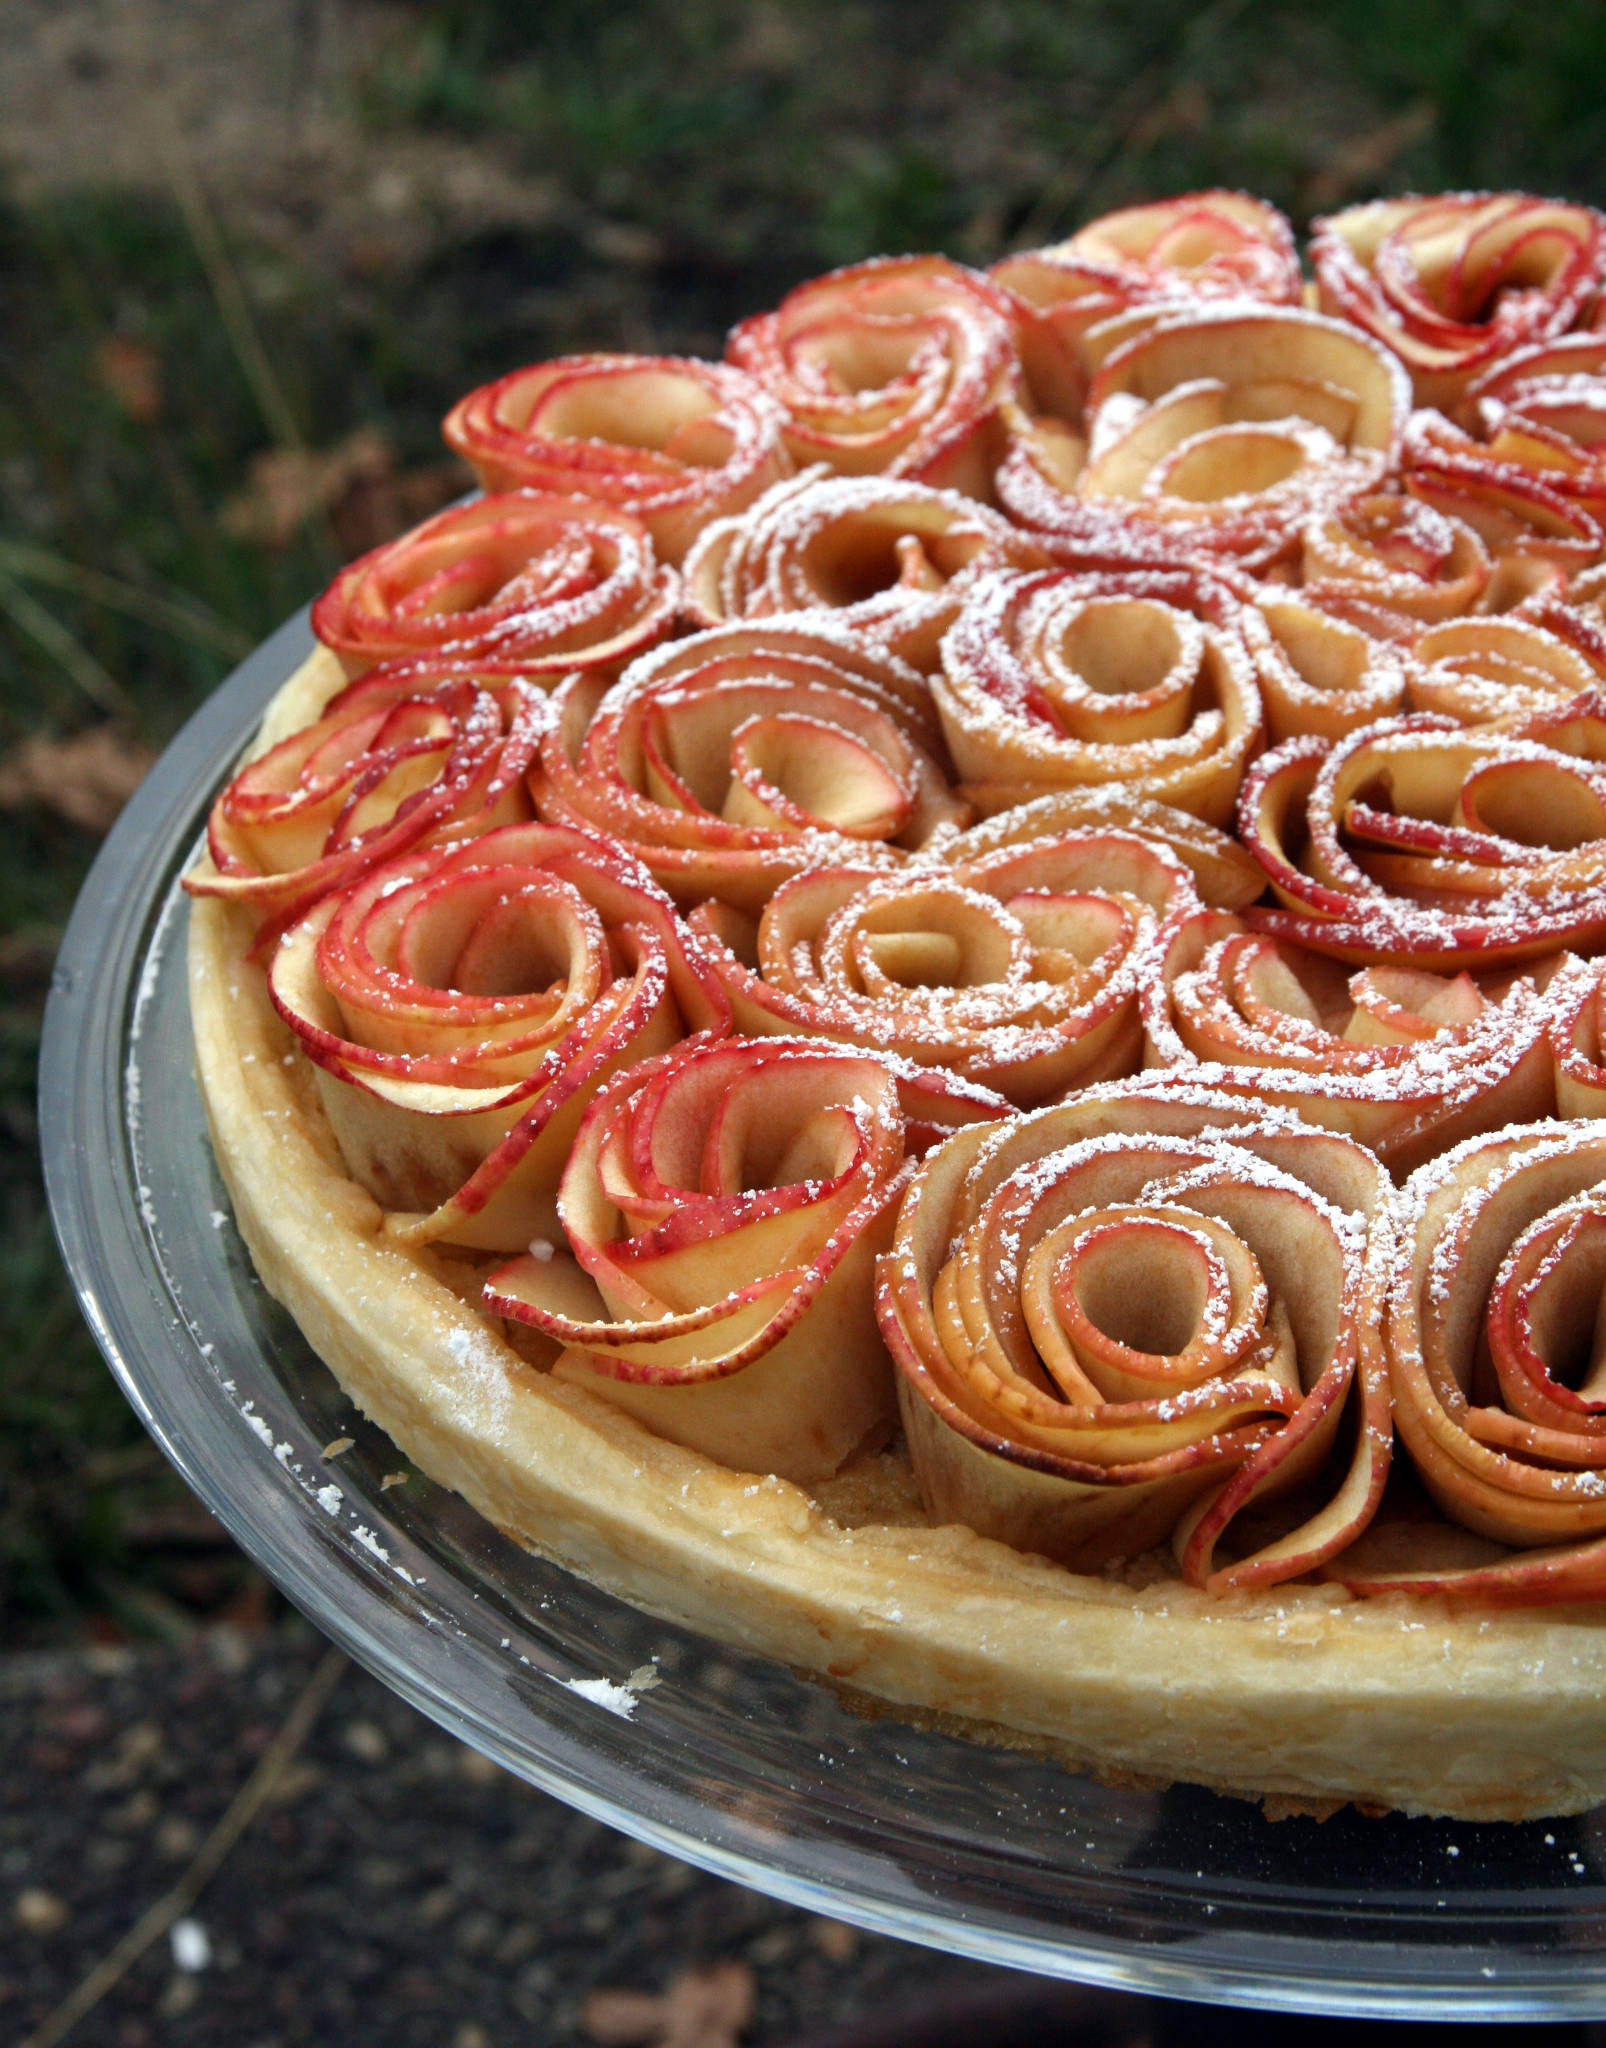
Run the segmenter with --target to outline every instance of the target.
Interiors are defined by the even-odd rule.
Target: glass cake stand
[[[1157,1793],[1112,1788],[1039,1761],[848,1714],[824,1688],[643,1614],[521,1550],[420,1474],[382,1491],[399,1453],[363,1420],[252,1272],[212,1159],[193,1073],[184,973],[185,906],[176,878],[192,858],[208,806],[272,693],[312,647],[304,613],[266,641],[185,727],[126,810],[95,864],[66,932],[47,1013],[41,1083],[42,1144],[56,1229],[85,1314],[124,1392],[163,1451],[243,1547],[319,1628],[425,1714],[526,1779],[655,1847],[793,1903],[954,1953],[1106,1986],[1270,2008],[1437,2018],[1606,2016],[1606,1809],[1571,1820],[1504,1826],[1339,1816],[1269,1823],[1255,1807],[1184,1786]],[[320,1450],[345,1434],[355,1447],[326,1464]],[[624,1689],[650,1663],[658,1683]]]

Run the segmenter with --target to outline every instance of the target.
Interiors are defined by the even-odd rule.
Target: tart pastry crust
[[[204,897],[191,907],[190,978],[198,1070],[220,1165],[252,1260],[350,1396],[411,1457],[516,1540],[640,1606],[833,1684],[862,1704],[1113,1775],[1198,1782],[1222,1791],[1320,1809],[1342,1801],[1471,1819],[1514,1819],[1580,1811],[1606,1798],[1606,1632],[1595,1608],[1475,1613],[1428,1595],[1359,1598],[1326,1583],[1204,1594],[1161,1575],[1082,1576],[956,1526],[926,1527],[900,1456],[879,1453],[814,1489],[730,1469],[650,1434],[620,1409],[534,1365],[453,1291],[447,1258],[388,1238],[378,1204],[346,1174],[311,1079],[250,960],[254,920],[240,905]],[[341,680],[330,656],[318,654],[284,687],[265,720],[264,744],[311,718]]]

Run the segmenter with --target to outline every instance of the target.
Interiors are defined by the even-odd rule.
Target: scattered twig
[[[1079,213],[1096,182],[1106,174],[1168,86],[1179,55],[1220,33],[1250,4],[1250,0],[1213,0],[1199,10],[1148,64],[1142,66],[1083,133],[1080,147],[1069,153],[1059,172],[1048,182],[1013,240],[1018,250],[1048,243],[1057,225]]]
[[[86,1975],[21,2048],[54,2048],[111,1991],[131,1967],[190,1910],[277,1785],[312,1728],[348,1663],[343,1653],[333,1647],[325,1653],[268,1748],[184,1873],[135,1923],[114,1947]]]
[[[165,108],[157,116],[157,133],[168,181],[208,280],[223,325],[271,438],[285,448],[301,448],[303,440],[294,416],[258,334],[244,290],[198,176],[177,120]]]
[[[121,685],[57,618],[0,568],[0,608],[17,628],[50,656],[87,699],[104,711],[125,716],[132,711],[131,701]]]
[[[67,590],[82,598],[240,660],[252,647],[249,637],[221,619],[208,608],[187,597],[168,596],[30,544],[0,540],[0,573]]]
[[[1418,100],[1374,129],[1344,141],[1313,174],[1304,193],[1305,204],[1312,213],[1323,213],[1342,203],[1353,192],[1374,185],[1405,150],[1431,132],[1437,122],[1437,108],[1432,101]]]
[[[587,1996],[582,2015],[582,2026],[591,2039],[610,2048],[736,2048],[741,2033],[751,2024],[757,2004],[753,1974],[746,1964],[732,1960],[683,1971],[659,1994],[617,1989],[598,1989]]]

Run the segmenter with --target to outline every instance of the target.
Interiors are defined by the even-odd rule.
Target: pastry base
[[[590,1392],[557,1382],[521,1356],[453,1290],[447,1261],[389,1243],[377,1205],[345,1174],[306,1065],[268,1003],[263,975],[247,961],[251,922],[239,909],[205,898],[192,906],[189,978],[198,1070],[218,1160],[255,1268],[354,1401],[415,1463],[519,1542],[636,1605],[836,1686],[851,1703],[1042,1754],[1110,1778],[1190,1782],[1267,1801],[1270,1812],[1325,1811],[1343,1802],[1479,1821],[1575,1813],[1606,1799],[1606,1615],[1583,1609],[1477,1613],[1403,1595],[1365,1601],[1324,1585],[1210,1597],[1168,1579],[1142,1586],[1076,1575],[955,1526],[926,1527],[902,1459],[871,1458],[813,1494],[773,1477],[735,1472],[661,1440]],[[339,681],[316,656],[276,700],[267,730],[277,735],[310,717]]]

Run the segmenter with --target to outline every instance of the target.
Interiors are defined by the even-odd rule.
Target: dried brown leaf
[[[1210,115],[1209,101],[1201,85],[1191,80],[1180,84],[1160,102],[1139,117],[1129,134],[1125,146],[1131,152],[1140,153],[1177,134],[1192,135],[1200,133],[1208,126]]]
[[[113,333],[95,349],[94,366],[98,380],[128,419],[146,425],[158,419],[162,406],[160,359],[155,349],[148,344]]]
[[[390,444],[372,428],[359,428],[331,449],[318,451],[285,446],[262,452],[251,463],[247,488],[225,506],[221,522],[235,537],[272,548],[283,548],[307,521],[326,517],[343,554],[356,555],[392,538],[469,487],[471,478],[454,460],[399,472]]]
[[[0,809],[17,810],[36,804],[53,810],[70,822],[92,832],[106,832],[147,772],[153,758],[150,750],[131,740],[116,726],[109,724],[87,729],[63,741],[35,735],[0,757]]]
[[[471,488],[472,476],[457,460],[447,460],[404,471],[355,478],[328,511],[338,548],[350,558],[394,538]]]
[[[238,538],[282,548],[308,519],[327,512],[356,482],[390,475],[395,459],[387,442],[373,429],[359,428],[331,449],[320,451],[285,446],[262,452],[251,461],[247,488],[227,504],[222,515],[223,527]]]

